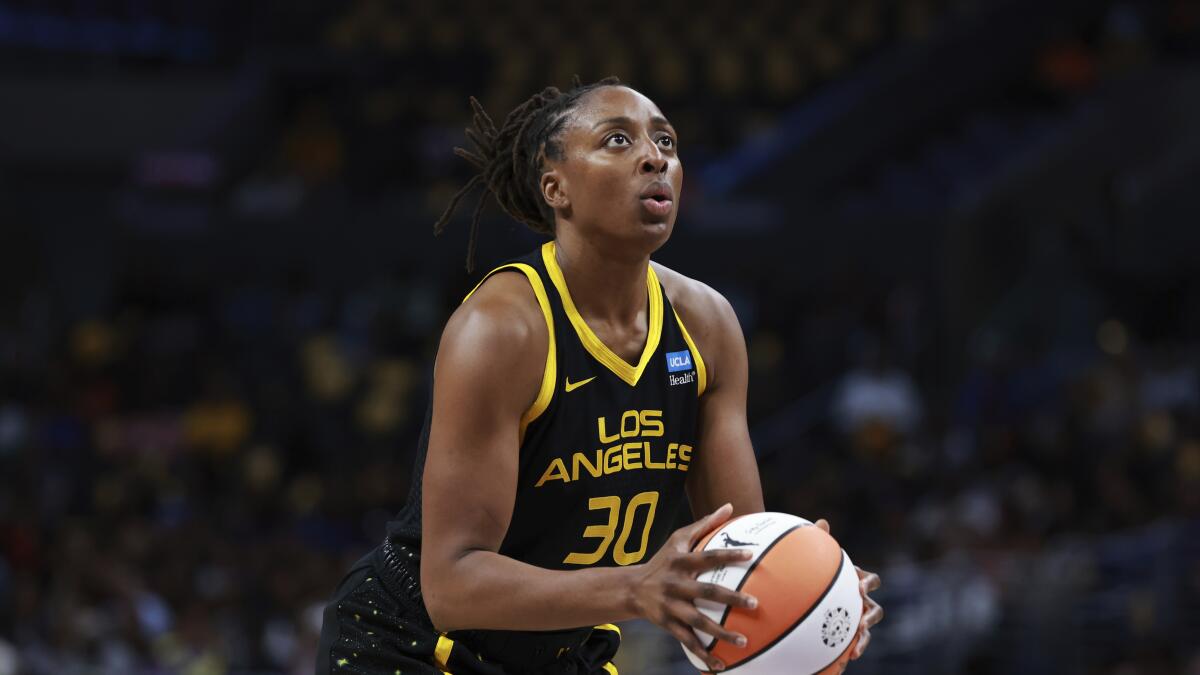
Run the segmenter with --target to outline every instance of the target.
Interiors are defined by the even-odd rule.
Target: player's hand
[[[698,582],[697,577],[705,571],[733,563],[745,562],[752,558],[751,551],[735,549],[718,549],[693,553],[692,549],[701,538],[728,520],[732,513],[732,505],[726,504],[711,514],[688,526],[675,531],[656,555],[640,567],[640,573],[632,589],[632,601],[637,615],[662,627],[713,670],[723,670],[726,666],[705,649],[693,628],[741,647],[746,645],[745,636],[727,630],[699,611],[694,601],[699,598],[736,607],[753,608],[757,606],[757,598],[715,584]]]
[[[859,579],[859,589],[863,599],[863,613],[857,636],[857,642],[851,656],[852,660],[860,658],[871,640],[870,627],[882,620],[884,613],[881,606],[869,597],[869,593],[879,588],[881,584],[880,577],[875,573],[866,571],[856,566],[855,569]],[[814,524],[828,533],[830,529],[828,522],[824,519],[820,519]]]

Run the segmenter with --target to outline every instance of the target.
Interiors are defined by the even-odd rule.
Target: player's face
[[[563,160],[551,163],[568,207],[558,210],[585,237],[629,247],[640,254],[652,252],[664,243],[670,234],[678,212],[683,175],[676,145],[676,133],[657,106],[647,97],[627,87],[613,86],[598,89],[586,96],[566,124],[562,133]]]

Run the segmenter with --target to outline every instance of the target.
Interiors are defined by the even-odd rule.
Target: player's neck
[[[578,237],[561,236],[556,239],[556,258],[576,307],[585,318],[622,324],[635,323],[647,308],[647,269],[650,257],[621,257],[612,255]]]

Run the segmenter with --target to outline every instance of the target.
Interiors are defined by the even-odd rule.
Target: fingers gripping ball
[[[742,675],[814,674],[841,673],[849,660],[862,614],[863,602],[854,565],[833,537],[807,520],[787,514],[769,512],[746,515],[727,522],[698,542],[695,551],[742,547],[754,553],[750,561],[720,567],[701,574],[698,581],[715,583],[759,598],[756,609],[734,608],[702,599],[695,602],[698,608],[712,620],[748,638],[743,649],[697,630],[697,635],[709,651],[727,664],[724,672]],[[706,666],[685,649],[691,664],[706,672]]]

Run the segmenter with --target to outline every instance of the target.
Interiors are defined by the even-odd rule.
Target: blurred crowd
[[[314,290],[237,289],[190,304],[127,296],[112,313],[61,327],[53,308],[31,292],[15,323],[0,331],[0,631],[0,672],[12,673],[12,648],[17,647],[25,673],[123,672],[311,672],[319,606],[353,557],[380,538],[384,522],[405,497],[411,446],[425,403],[421,353],[430,335],[416,287],[395,285],[334,299]]]

